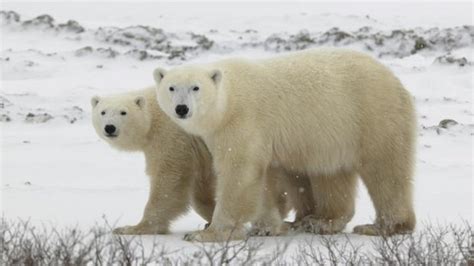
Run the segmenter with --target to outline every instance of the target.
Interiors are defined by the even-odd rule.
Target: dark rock
[[[419,51],[426,48],[428,46],[425,40],[424,39],[420,37],[421,38],[416,39],[414,47],[412,51],[412,54],[414,54]]]
[[[65,119],[71,124],[72,124],[84,118],[84,112],[82,108],[78,106],[73,106],[70,108],[65,108],[64,111],[68,114],[61,116]]]
[[[38,65],[38,63],[28,60],[25,60],[24,63],[25,66],[28,67],[32,67]]]
[[[54,117],[47,113],[38,114],[28,113],[25,118],[25,122],[32,123],[44,123],[52,119]]]
[[[8,99],[2,96],[0,96],[0,108],[2,108],[2,109],[6,107],[4,106],[11,106],[12,104]]]
[[[83,109],[81,107],[77,106],[73,106],[72,109],[73,110],[77,112],[83,112]]]
[[[311,36],[309,32],[305,30],[303,30],[294,35],[290,35],[288,39],[285,39],[275,34],[266,39],[264,43],[264,47],[268,50],[285,51],[296,50],[300,50],[308,48],[316,43],[315,39]]]
[[[13,11],[0,11],[0,24],[4,25],[5,24],[15,24],[20,22],[20,15],[17,13]]]
[[[440,56],[435,59],[434,62],[435,63],[445,65],[450,65],[454,64],[459,66],[462,67],[469,65],[472,65],[472,62],[468,61],[465,57],[457,58],[449,54],[441,56]]]
[[[77,120],[78,122],[78,118],[76,117],[72,117],[68,115],[63,115],[63,116],[70,124],[74,124]]]
[[[53,19],[50,15],[44,14],[45,15],[41,15],[31,20],[24,21],[22,24],[23,26],[27,28],[31,28],[36,27],[46,29],[53,28],[55,27],[54,22],[54,17]]]
[[[80,57],[84,56],[89,55],[93,53],[93,48],[89,46],[88,46],[81,48],[75,51],[74,55]]]
[[[185,58],[185,49],[181,49],[177,48],[178,49],[174,49],[170,51],[169,50],[169,54],[168,59],[171,60],[178,58],[181,58],[179,59],[184,60]]]
[[[66,23],[57,25],[59,30],[61,30],[76,33],[81,33],[85,31],[84,27],[83,27],[76,21],[72,20],[68,20]]]
[[[452,119],[445,119],[440,121],[438,127],[446,129],[450,127],[454,126],[458,124],[458,122]]]
[[[141,61],[145,60],[145,59],[149,58],[150,55],[148,54],[146,50],[142,50],[135,49],[128,51],[125,54],[137,59]]]
[[[211,49],[214,44],[214,41],[208,39],[205,35],[194,34],[190,35],[192,36],[191,38],[198,44],[199,48],[206,50],[207,50]]]
[[[113,49],[109,47],[110,48],[97,48],[96,50],[98,54],[107,58],[113,58],[117,57],[120,53]]]
[[[352,36],[352,35],[346,32],[339,30],[339,28],[333,28],[323,34],[322,37],[323,38],[322,40],[326,42],[330,42],[331,41],[337,43],[347,38],[351,38]]]
[[[0,117],[0,122],[10,122],[11,120],[11,118],[6,114],[1,114]]]
[[[101,28],[96,32],[96,36],[101,40],[107,42],[116,44],[124,46],[132,46],[136,48],[146,49],[161,43],[167,39],[167,38],[162,29],[145,26],[135,26],[123,28],[111,27],[105,28]]]

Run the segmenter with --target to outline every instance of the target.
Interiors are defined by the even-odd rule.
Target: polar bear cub
[[[157,101],[166,114],[181,127],[188,132],[202,137],[213,156],[217,177],[217,203],[211,226],[190,236],[190,240],[213,241],[248,220],[257,212],[262,200],[259,191],[263,184],[262,174],[270,164],[309,175],[314,199],[314,212],[303,220],[311,231],[317,233],[338,233],[353,217],[358,175],[360,176],[370,195],[376,211],[375,223],[355,227],[353,232],[370,235],[389,235],[412,231],[415,225],[415,216],[412,204],[412,186],[414,162],[415,132],[415,113],[411,97],[391,71],[371,57],[355,51],[336,49],[313,49],[262,60],[230,59],[204,65],[181,66],[169,71],[159,68],[154,71],[154,77],[157,84]]]
[[[142,219],[137,225],[117,228],[113,231],[118,234],[163,234],[168,233],[171,222],[184,213],[191,205],[200,216],[210,223],[215,205],[215,186],[216,178],[213,172],[211,155],[201,138],[189,134],[185,132],[163,113],[156,102],[155,87],[103,97],[96,96],[92,98],[92,119],[94,127],[98,135],[114,148],[125,151],[139,151],[144,153],[146,162],[146,171],[150,178],[150,189],[149,196]],[[288,174],[275,168],[269,168],[265,189],[267,202],[254,223],[253,234],[276,234],[283,233],[286,228],[282,222],[291,208],[296,208],[298,220],[311,210],[304,198],[311,197],[311,192],[302,194],[296,190],[305,186],[304,179],[298,184],[286,184]]]
[[[201,217],[210,223],[214,207],[214,196],[215,178],[212,171],[212,161],[206,146],[199,138],[190,136],[178,127],[163,113],[154,101],[155,94],[153,88],[146,89],[103,97],[96,96],[92,98],[92,121],[97,134],[114,148],[125,151],[139,151],[144,153],[146,162],[146,172],[149,177],[150,187],[149,196],[142,219],[137,225],[116,228],[113,233],[122,234],[164,234],[169,232],[170,223],[178,217],[186,212],[191,205]]]

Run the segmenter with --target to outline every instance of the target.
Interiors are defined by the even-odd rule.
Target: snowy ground
[[[156,66],[170,67],[187,62],[203,62],[230,56],[263,57],[286,51],[321,46],[348,47],[370,53],[392,68],[415,98],[418,113],[419,133],[415,190],[415,203],[420,229],[427,223],[438,224],[472,222],[473,163],[472,156],[474,128],[472,103],[474,34],[470,4],[357,4],[269,4],[151,4],[38,4],[3,3],[0,15],[2,45],[0,58],[1,66],[0,115],[1,137],[1,210],[6,218],[29,218],[33,223],[63,226],[74,224],[84,227],[100,222],[103,216],[120,225],[139,222],[147,195],[147,178],[144,173],[144,163],[141,154],[121,153],[111,149],[97,137],[91,125],[89,100],[92,96],[129,90],[153,84],[151,73]],[[172,226],[172,235],[156,236],[172,246],[184,247],[190,244],[180,240],[184,233],[203,227],[204,221],[191,211]],[[375,215],[365,189],[361,186],[354,218],[345,230],[349,233],[354,225],[370,222]],[[355,242],[364,243],[369,237],[349,235]],[[454,119],[458,124],[439,125],[443,119]]]

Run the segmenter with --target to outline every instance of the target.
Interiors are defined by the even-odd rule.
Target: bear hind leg
[[[369,235],[389,235],[408,233],[414,230],[416,220],[412,200],[412,162],[410,156],[391,156],[387,158],[379,158],[363,165],[361,172],[362,179],[367,188],[376,212],[376,219],[374,224],[359,225],[354,228],[354,233]]]

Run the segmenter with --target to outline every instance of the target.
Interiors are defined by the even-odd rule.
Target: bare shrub
[[[250,238],[240,241],[227,241],[220,243],[196,243],[192,246],[169,250],[165,244],[157,242],[159,238],[143,238],[139,236],[117,236],[111,234],[111,227],[106,221],[104,225],[97,225],[87,230],[82,230],[76,227],[58,229],[51,225],[33,225],[29,220],[7,220],[3,217],[0,221],[0,265],[176,265],[289,265],[361,265],[473,265],[474,259],[472,224],[465,222],[460,225],[437,226],[426,225],[414,234],[401,235],[390,237],[355,237],[349,234],[327,235],[296,235],[291,242],[287,236],[282,242],[272,243],[276,238]],[[272,247],[267,246],[270,241]]]
[[[341,235],[327,236],[314,236],[307,240],[302,244],[298,244],[298,252],[293,259],[301,264],[310,265],[318,264],[327,265],[358,265],[362,264],[375,265],[465,265],[474,262],[474,251],[472,247],[473,232],[472,227],[467,221],[462,225],[456,225],[440,226],[426,225],[419,231],[413,234],[400,235],[389,237],[384,236],[378,237],[369,237],[372,239],[357,245],[347,234],[341,241]]]

